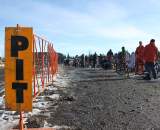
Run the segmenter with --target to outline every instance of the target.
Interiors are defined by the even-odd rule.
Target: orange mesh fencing
[[[58,70],[58,56],[56,52],[53,47],[53,44],[50,42],[36,35],[34,35],[33,45],[33,79],[33,94],[35,98],[42,90],[43,92],[44,87],[48,84],[52,82],[54,77]]]

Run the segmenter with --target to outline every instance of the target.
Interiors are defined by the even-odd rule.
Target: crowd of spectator
[[[115,69],[116,71],[120,71],[135,72],[135,74],[137,74],[141,75],[145,73],[146,74],[145,79],[151,79],[151,74],[152,74],[154,79],[158,78],[157,77],[157,71],[159,68],[157,65],[159,57],[158,54],[158,50],[155,44],[155,40],[153,39],[151,39],[149,44],[148,44],[145,46],[144,47],[142,41],[139,41],[139,45],[134,52],[129,53],[124,46],[121,49],[118,53],[112,53],[114,52],[110,49],[105,55],[103,54],[99,54],[99,56],[96,52],[93,54],[85,55],[83,54],[79,56],[77,54],[75,57],[71,57],[68,55],[66,59],[64,61],[64,65],[67,66],[79,67],[86,68],[84,67],[93,68],[98,68],[100,67],[104,69]],[[158,68],[157,70],[155,69]]]

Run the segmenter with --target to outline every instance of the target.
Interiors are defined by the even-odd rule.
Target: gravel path
[[[126,79],[125,77],[120,76],[111,70],[93,69],[86,69],[64,68],[60,68],[60,71],[56,81],[39,97],[43,103],[41,107],[35,107],[33,108],[41,110],[40,112],[31,116],[27,121],[26,125],[29,127],[51,127],[64,130],[160,130],[160,81],[151,81],[137,80],[133,78]],[[40,102],[38,100],[35,104]]]

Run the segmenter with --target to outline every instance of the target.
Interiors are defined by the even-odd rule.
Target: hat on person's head
[[[151,39],[150,42],[155,42],[155,39]]]

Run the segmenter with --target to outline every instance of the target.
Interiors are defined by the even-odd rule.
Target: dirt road
[[[27,121],[26,125],[29,127],[53,127],[58,129],[67,130],[160,130],[160,81],[150,81],[138,80],[132,77],[132,78],[127,79],[117,74],[112,70],[93,69],[89,69],[61,68],[57,79],[52,86],[49,87],[39,98],[35,104],[40,102],[43,104],[34,107],[34,109],[39,109],[40,112],[31,116]]]

